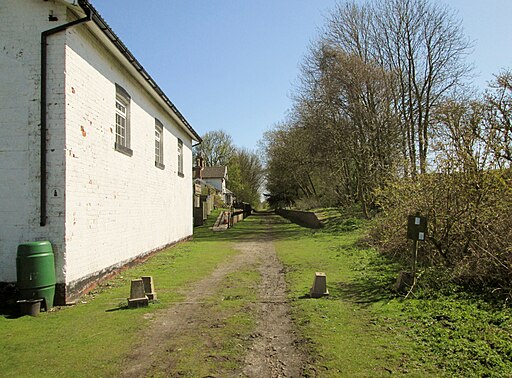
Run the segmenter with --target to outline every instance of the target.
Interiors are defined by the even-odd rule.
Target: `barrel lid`
[[[53,253],[52,247],[50,241],[36,241],[34,242],[29,242],[18,245],[17,256],[26,256],[41,253],[49,253],[47,252]]]

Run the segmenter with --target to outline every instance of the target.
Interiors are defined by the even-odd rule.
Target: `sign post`
[[[421,216],[417,213],[416,215],[409,215],[408,217],[407,238],[413,241],[412,246],[412,276],[415,281],[416,270],[417,256],[418,241],[425,241],[427,234],[427,217]]]

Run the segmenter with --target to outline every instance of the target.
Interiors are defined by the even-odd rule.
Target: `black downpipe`
[[[47,40],[49,36],[65,30],[68,28],[91,20],[91,14],[89,9],[84,9],[86,17],[62,25],[42,32],[41,35],[41,84],[40,93],[41,97],[40,102],[40,118],[41,122],[40,163],[40,226],[45,226],[47,218],[47,134],[47,52]]]

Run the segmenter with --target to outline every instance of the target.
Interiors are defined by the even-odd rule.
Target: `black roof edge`
[[[157,85],[155,81],[143,67],[115,33],[88,0],[78,0],[78,4],[85,12],[90,11],[91,17],[93,21],[105,35],[125,57],[135,69],[153,89],[156,93],[169,107],[177,116],[196,139],[197,142],[202,142],[202,139],[176,107],[165,94],[161,88]]]

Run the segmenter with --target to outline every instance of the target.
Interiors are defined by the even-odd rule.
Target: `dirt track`
[[[272,242],[271,225],[272,217],[259,216],[267,226],[269,231],[256,239],[238,242],[236,248],[241,252],[230,261],[218,267],[210,276],[206,277],[189,290],[185,301],[156,314],[150,327],[141,338],[141,341],[126,360],[123,376],[130,377],[141,377],[157,371],[168,376],[182,376],[174,370],[176,354],[180,349],[179,340],[186,339],[187,334],[192,335],[197,324],[205,319],[214,322],[217,314],[211,314],[211,307],[204,300],[215,294],[220,288],[220,284],[227,275],[249,266],[256,266],[261,275],[261,281],[258,290],[258,300],[246,307],[255,312],[258,327],[253,334],[252,343],[246,352],[243,371],[232,375],[252,377],[300,377],[306,362],[306,357],[297,345],[299,345],[290,316],[290,307],[286,300],[286,287],[283,267],[277,257]]]

